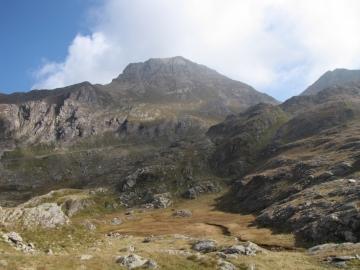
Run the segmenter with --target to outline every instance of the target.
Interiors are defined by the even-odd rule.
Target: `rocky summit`
[[[160,269],[335,269],[339,267],[356,269],[360,268],[360,82],[350,76],[344,81],[329,79],[315,92],[293,97],[281,103],[243,83],[232,80],[208,68],[181,57],[150,59],[146,62],[129,64],[120,75],[107,85],[91,84],[86,82],[55,90],[37,90],[0,96],[0,236],[1,266],[11,269],[130,269],[141,267]],[[345,70],[335,70],[336,75]]]
[[[318,80],[311,85],[304,91],[299,95],[313,95],[326,88],[337,84],[342,84],[352,82],[360,81],[360,70],[359,70],[336,69],[332,71],[328,71],[321,76]]]

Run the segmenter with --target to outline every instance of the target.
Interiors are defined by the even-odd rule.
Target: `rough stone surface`
[[[93,255],[84,254],[82,255],[78,255],[75,257],[81,260],[88,260],[93,258]]]
[[[23,241],[21,236],[17,233],[15,232],[11,232],[7,234],[8,239],[15,243],[15,244],[22,243],[22,241]]]
[[[96,226],[91,223],[89,219],[88,221],[87,218],[85,221],[84,219],[81,223],[88,229],[92,231],[96,230]]]
[[[214,243],[217,241],[210,239],[200,239],[202,240],[198,240],[192,247],[193,250],[205,252],[212,252],[216,251],[216,247],[214,247]]]
[[[157,268],[157,263],[152,260],[147,259],[142,257],[135,254],[131,254],[129,255],[123,256],[118,259],[117,262],[118,263],[122,266],[128,267],[130,269],[137,268],[135,267],[140,267],[146,265],[150,268]]]
[[[171,197],[170,193],[165,193],[163,194],[157,194],[153,196],[150,203],[152,203],[153,204],[155,208],[160,209],[167,208],[169,206],[174,202],[167,197]]]
[[[237,270],[237,269],[234,265],[229,262],[221,260],[218,260],[217,265],[217,269],[222,270]]]
[[[0,221],[6,226],[12,226],[15,224],[21,225],[25,227],[34,227],[39,226],[45,228],[52,228],[56,227],[70,224],[69,218],[65,215],[61,209],[61,207],[54,203],[44,203],[36,207],[26,208],[18,207],[14,209],[5,210],[0,212]]]
[[[191,211],[189,210],[177,210],[173,212],[173,216],[188,217],[192,215]]]

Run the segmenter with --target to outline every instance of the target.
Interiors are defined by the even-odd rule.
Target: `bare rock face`
[[[262,211],[256,219],[256,224],[263,226],[276,226],[285,230],[290,230],[303,236],[303,237],[316,243],[335,242],[356,242],[360,240],[360,235],[358,232],[360,228],[360,213],[358,208],[355,203],[360,199],[359,195],[360,187],[359,183],[350,183],[346,180],[341,181],[336,180],[321,184],[311,188],[305,189],[294,196],[289,197],[289,198],[271,206]],[[340,197],[345,196],[342,201],[330,200],[336,196]]]
[[[45,228],[53,228],[58,226],[62,226],[70,224],[69,218],[65,215],[61,209],[61,207],[54,203],[44,203],[38,206],[30,208],[17,207],[13,209],[0,211],[0,219],[3,224],[8,227],[16,226],[33,227],[39,226]]]

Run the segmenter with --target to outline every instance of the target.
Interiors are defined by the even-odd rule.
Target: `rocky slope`
[[[333,86],[337,84],[342,84],[350,82],[355,82],[360,81],[360,70],[359,70],[336,69],[332,71],[328,71],[319,78],[316,82],[311,85],[304,91],[300,94],[301,96],[308,95],[314,95],[318,93],[320,91],[328,87]]]
[[[234,187],[225,198],[227,202],[226,207],[234,211],[259,214],[254,224],[294,233],[301,239],[314,243],[351,241],[358,241],[360,224],[359,206],[360,200],[358,188],[359,183],[360,141],[359,135],[360,127],[360,83],[350,83],[327,88],[314,96],[294,97],[277,106],[264,105],[260,104],[209,129],[208,135],[216,142],[220,136],[231,136],[215,152],[226,153],[223,158],[216,154],[212,159],[218,162],[227,160],[218,172],[230,174],[238,178]],[[227,169],[233,164],[231,168],[236,167],[236,171]],[[247,151],[241,150],[244,144]],[[248,140],[242,140],[245,135]],[[252,123],[247,127],[247,122]],[[264,139],[260,139],[263,133]],[[277,122],[281,125],[273,124]]]

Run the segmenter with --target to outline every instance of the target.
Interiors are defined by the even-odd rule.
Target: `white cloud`
[[[38,80],[38,82],[31,88],[36,89],[51,89],[59,87],[62,87],[84,81],[90,81],[94,83],[108,83],[110,78],[115,77],[117,73],[117,62],[121,55],[121,47],[113,43],[100,32],[96,32],[89,36],[77,35],[68,49],[68,55],[64,61],[60,63],[45,61],[43,66],[33,73]]]
[[[247,1],[225,0],[184,0],[174,1],[162,0],[144,1],[106,0],[101,8],[92,12],[93,32],[92,37],[77,35],[70,46],[67,58],[61,63],[46,63],[36,73],[39,82],[33,87],[40,88],[52,88],[72,84],[86,80],[95,83],[108,83],[122,71],[128,63],[144,61],[152,57],[168,57],[181,55],[195,62],[204,64],[233,79],[240,80],[282,100],[298,94],[325,72],[340,67],[352,69],[360,67],[360,17],[357,13],[360,8],[360,0],[347,0],[343,1],[331,0],[298,1],[292,0],[259,0]]]

